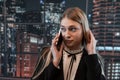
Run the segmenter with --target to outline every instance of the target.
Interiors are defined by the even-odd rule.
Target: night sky
[[[83,10],[86,11],[86,0],[66,0],[66,8],[71,7],[79,7]],[[26,5],[26,9],[27,11],[31,11],[40,10],[40,0],[25,0]],[[45,0],[43,0],[43,1],[44,1]],[[51,0],[49,0],[49,1],[50,1]],[[61,0],[61,1],[62,1],[63,0]],[[59,1],[57,1],[57,2],[58,2]],[[56,1],[56,0],[55,0],[55,1]]]
[[[26,10],[27,11],[36,11],[40,10],[40,0],[25,0]]]
[[[78,7],[82,9],[84,11],[86,11],[86,0],[66,0],[66,8],[71,7]]]

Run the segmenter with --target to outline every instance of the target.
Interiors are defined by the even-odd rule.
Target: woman
[[[91,31],[90,31],[87,18],[84,12],[80,9],[76,7],[72,7],[74,8],[68,8],[63,14],[61,18],[60,29],[60,33],[61,31],[63,40],[60,47],[60,49],[59,51],[57,45],[60,35],[58,33],[52,41],[52,44],[50,48],[48,47],[44,48],[41,52],[41,55],[36,66],[36,68],[32,77],[32,80],[105,80],[105,79],[102,73],[102,69],[95,49],[96,47],[96,41]]]

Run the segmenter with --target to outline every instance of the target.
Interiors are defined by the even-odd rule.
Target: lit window
[[[115,35],[116,36],[120,36],[120,32],[116,32]]]
[[[37,38],[33,37],[30,37],[30,42],[33,43],[37,43]]]

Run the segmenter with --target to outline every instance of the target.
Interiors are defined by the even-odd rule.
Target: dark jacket
[[[76,73],[75,78],[74,80],[105,80],[105,78],[102,74],[101,66],[99,62],[98,63],[98,58],[97,54],[89,55],[88,54],[86,50],[84,48],[83,53],[83,54],[80,62]],[[41,57],[42,56],[38,61],[36,68],[32,77],[32,80],[64,80],[63,73],[63,65],[62,61],[63,63],[62,58],[60,63],[60,65],[59,63],[60,69],[56,68],[53,64],[51,59],[50,63],[49,64],[40,75],[39,73],[39,72],[43,67],[45,65],[43,65],[47,55],[50,50],[49,48],[44,48],[41,53]],[[44,55],[44,59],[43,57],[42,55]],[[36,74],[37,76],[35,79]],[[52,55],[51,58],[52,59]],[[37,75],[38,73],[39,75]]]

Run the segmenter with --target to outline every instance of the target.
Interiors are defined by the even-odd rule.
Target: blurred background
[[[41,48],[45,46],[49,46],[51,44],[51,40],[59,29],[60,17],[64,10],[69,7],[79,7],[84,10],[87,16],[89,21],[90,27],[96,38],[98,40],[97,49],[101,56],[103,57],[104,61],[104,69],[107,80],[120,80],[120,0],[0,0],[0,80],[30,80],[30,78],[32,74],[39,55],[40,55]]]

